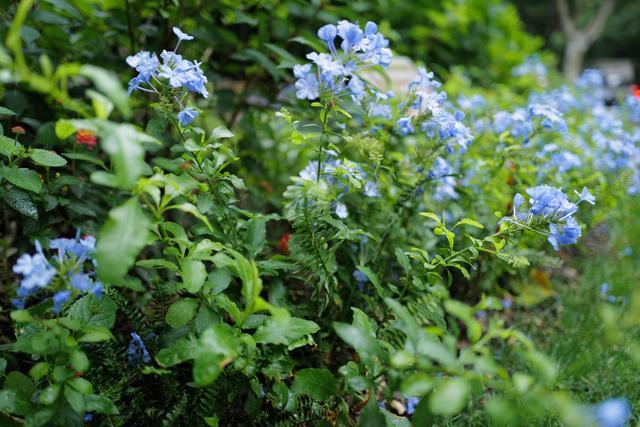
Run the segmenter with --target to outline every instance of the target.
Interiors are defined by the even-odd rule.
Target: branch
[[[589,41],[589,44],[593,43],[600,35],[603,30],[605,25],[608,18],[611,14],[616,4],[616,0],[603,0],[595,18],[592,20],[586,28],[585,31],[586,36]]]
[[[576,32],[576,28],[575,23],[571,17],[569,7],[567,0],[556,0],[555,3],[560,17],[560,21],[563,32],[568,35]]]

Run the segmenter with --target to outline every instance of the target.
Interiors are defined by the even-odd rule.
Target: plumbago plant
[[[509,326],[499,314],[514,303],[494,286],[467,299],[460,288],[483,280],[487,266],[514,277],[531,264],[546,262],[543,244],[554,250],[576,243],[582,233],[581,218],[595,199],[586,187],[623,186],[637,159],[636,137],[628,136],[625,119],[608,131],[626,141],[618,151],[592,133],[590,126],[605,126],[611,120],[567,120],[546,94],[537,94],[527,110],[501,111],[479,96],[451,101],[433,74],[422,68],[402,97],[372,85],[370,76],[391,64],[392,52],[376,25],[341,21],[321,27],[317,34],[326,50],[306,55],[311,62],[293,67],[295,95],[305,104],[279,110],[273,124],[285,141],[313,154],[313,159],[290,180],[281,214],[246,209],[244,180],[234,174],[233,132],[220,126],[209,131],[197,126],[205,116],[196,99],[209,97],[202,63],[184,58],[178,49],[194,38],[175,27],[176,48],[158,53],[142,51],[125,59],[136,74],[129,82],[129,93],[153,108],[147,129],[109,120],[114,104],[103,86],[87,90],[93,112],[80,100],[72,100],[72,118],[58,120],[49,130],[59,148],[76,147],[61,156],[21,140],[20,129],[0,139],[3,209],[35,221],[12,264],[11,342],[1,346],[0,414],[2,422],[29,425],[180,425],[190,423],[198,425],[246,425],[431,425],[459,420],[512,425],[550,417],[572,426],[596,425],[613,410],[629,418],[624,400],[585,410],[558,382],[558,367],[525,334]],[[59,87],[42,85],[42,76],[25,66],[18,35],[25,11],[14,20],[9,56],[1,57],[15,82],[57,98]],[[566,134],[587,138],[579,147],[594,150],[593,162],[604,162],[598,181],[579,174],[566,177],[567,168],[575,159],[552,144],[572,149]],[[284,225],[290,229],[276,249],[269,238],[268,228]],[[69,188],[86,196],[90,211],[73,208]],[[500,356],[508,351],[518,354],[522,365],[504,366]],[[617,114],[595,108],[601,100],[591,100],[579,108],[593,108],[591,116]],[[478,188],[497,188],[496,200],[489,202]],[[51,236],[51,224],[63,224],[66,236]],[[606,170],[610,167],[626,169],[617,182]],[[491,147],[497,162],[473,152]],[[58,221],[38,225],[39,215],[45,213]],[[50,169],[64,166],[68,172],[51,175]],[[550,153],[563,155],[549,162],[541,160]],[[564,185],[577,190],[575,196],[560,190]],[[629,315],[624,324],[629,328],[638,320]],[[630,100],[624,111],[639,111]]]

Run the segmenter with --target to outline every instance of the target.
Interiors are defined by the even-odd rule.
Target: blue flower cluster
[[[567,132],[567,126],[562,113],[552,106],[547,104],[531,103],[527,110],[519,107],[510,113],[506,111],[499,111],[494,114],[494,131],[499,134],[508,131],[515,138],[522,138],[527,142],[530,138],[537,127],[535,118],[539,120],[540,126],[544,131],[550,131]]]
[[[378,97],[377,91],[367,86],[358,73],[367,68],[378,65],[386,67],[391,63],[392,53],[388,46],[388,40],[378,32],[377,24],[368,21],[363,30],[359,25],[342,19],[336,25],[330,24],[323,26],[317,31],[317,35],[326,45],[329,53],[310,52],[306,57],[313,62],[294,66],[294,76],[298,79],[295,83],[296,94],[299,99],[307,99],[312,100],[322,97],[336,97],[347,95],[356,103],[361,103],[366,96]],[[336,41],[340,48],[336,48]]]
[[[95,238],[91,236],[80,237],[79,230],[75,238],[57,238],[50,241],[49,248],[53,254],[49,260],[45,254],[41,245],[38,241],[35,242],[36,250],[35,254],[22,254],[17,260],[13,268],[13,272],[22,276],[17,292],[17,298],[13,300],[14,307],[24,309],[26,298],[36,293],[41,289],[55,291],[52,297],[53,309],[57,314],[62,308],[63,304],[70,300],[75,292],[92,293],[101,298],[102,293],[102,284],[92,278],[94,274],[93,272],[85,273],[85,263],[95,267],[95,262],[92,257],[95,250]],[[59,279],[52,284],[58,275]]]
[[[548,240],[557,252],[560,245],[574,244],[581,235],[581,230],[575,219],[574,215],[578,210],[578,204],[584,201],[595,205],[595,197],[585,188],[578,194],[579,198],[576,203],[569,201],[568,197],[560,189],[546,185],[542,185],[525,190],[529,197],[529,210],[521,213],[518,209],[524,204],[525,200],[521,194],[516,194],[513,201],[513,216],[503,219],[513,223],[530,223],[537,218],[541,218],[549,225]]]
[[[178,38],[178,42],[174,50],[170,52],[165,50],[160,54],[161,62],[156,54],[145,51],[141,51],[134,55],[126,58],[127,64],[138,72],[137,76],[130,80],[128,91],[139,90],[148,92],[159,93],[165,85],[174,90],[183,90],[175,98],[181,110],[177,116],[179,123],[183,126],[189,125],[199,114],[195,108],[183,107],[182,100],[185,94],[189,92],[198,93],[207,99],[208,93],[206,87],[207,79],[202,70],[200,62],[187,60],[176,52],[181,42],[191,40],[195,38],[183,32],[178,28],[174,26],[173,31]],[[161,89],[156,88],[157,84]]]
[[[546,67],[542,62],[540,56],[536,54],[537,55],[532,55],[526,58],[524,62],[512,70],[512,75],[517,77],[526,76],[533,76],[539,80],[542,84],[546,84],[546,79],[548,75],[548,71]]]
[[[431,139],[438,138],[447,148],[450,154],[455,151],[455,147],[459,148],[461,152],[465,152],[469,143],[474,139],[470,129],[462,122],[466,115],[461,111],[452,111],[447,101],[447,92],[437,90],[441,85],[440,81],[435,80],[433,72],[429,72],[424,68],[419,68],[418,75],[409,86],[408,101],[400,105],[404,108],[403,116],[396,121],[398,132],[403,136],[414,133],[414,122],[419,124],[421,130]]]

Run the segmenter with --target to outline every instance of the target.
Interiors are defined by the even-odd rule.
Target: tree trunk
[[[571,16],[568,0],[556,0],[556,5],[560,19],[561,26],[566,38],[565,52],[563,62],[563,71],[567,80],[572,81],[578,77],[582,69],[587,50],[598,39],[604,28],[606,21],[613,11],[617,0],[602,0],[599,8],[596,14],[590,22],[583,28],[578,28],[576,24],[576,19]]]
[[[581,73],[588,48],[588,44],[585,35],[578,32],[567,38],[563,62],[563,72],[568,81],[574,81]]]

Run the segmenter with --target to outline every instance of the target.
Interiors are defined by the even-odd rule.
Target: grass
[[[581,256],[571,258],[552,280],[558,297],[546,301],[532,311],[521,311],[516,317],[516,325],[529,334],[540,349],[549,355],[559,364],[559,386],[571,392],[584,404],[593,404],[612,397],[626,397],[632,405],[634,421],[638,422],[640,411],[640,390],[638,376],[640,365],[640,240],[640,199],[636,198],[615,211],[615,215],[583,238],[584,251]],[[602,283],[609,283],[609,294],[615,298],[612,302],[600,293]]]

